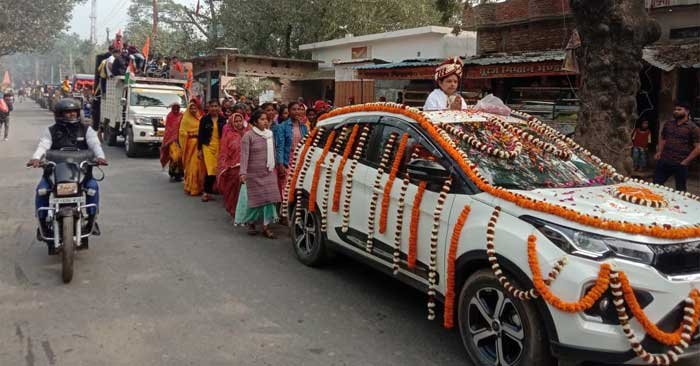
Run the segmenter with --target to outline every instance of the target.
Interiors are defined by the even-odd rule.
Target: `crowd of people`
[[[171,182],[183,182],[185,195],[201,197],[202,202],[214,201],[217,195],[222,196],[224,208],[231,216],[234,224],[247,227],[250,235],[261,234],[268,238],[275,238],[269,226],[279,221],[278,211],[289,169],[290,161],[294,161],[294,148],[315,125],[319,116],[329,111],[331,106],[323,101],[318,101],[308,108],[301,100],[284,105],[265,103],[257,107],[244,103],[235,103],[231,100],[224,101],[212,100],[203,105],[198,98],[192,98],[183,112],[179,104],[173,104],[167,117],[164,137],[160,153],[160,160],[163,167],[168,167]]]

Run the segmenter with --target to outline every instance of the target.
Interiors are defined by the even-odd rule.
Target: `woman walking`
[[[305,111],[298,102],[291,102],[288,107],[290,117],[279,125],[276,130],[276,158],[278,166],[279,174],[281,180],[286,182],[286,176],[290,161],[294,159],[294,149],[307,133],[308,129],[302,120],[305,116]],[[284,183],[279,186],[280,192],[284,191]]]
[[[225,122],[224,118],[220,115],[220,108],[218,100],[211,100],[208,104],[208,114],[201,119],[198,131],[198,147],[199,153],[203,159],[206,170],[206,176],[204,182],[204,194],[201,199],[204,203],[214,199],[210,196],[214,194],[214,186],[216,179],[219,150],[220,142],[220,138],[223,134],[223,129]]]
[[[160,160],[163,168],[167,165],[169,165],[170,182],[177,182],[182,181],[183,177],[182,160],[182,149],[178,142],[179,136],[179,132],[181,121],[183,115],[180,111],[180,104],[176,103],[171,104],[171,112],[166,116],[164,137],[160,150]]]
[[[275,154],[273,134],[269,127],[267,116],[262,110],[256,110],[251,116],[249,122],[252,126],[252,130],[247,132],[241,140],[240,180],[243,184],[237,205],[235,219],[235,223],[249,225],[248,233],[252,235],[257,234],[255,223],[262,221],[262,234],[268,238],[274,238],[273,234],[269,229],[269,225],[277,221],[276,204],[282,200],[277,184],[277,176],[275,172]]]
[[[224,130],[220,143],[220,151],[218,159],[216,183],[217,189],[223,196],[226,211],[233,217],[235,217],[236,207],[241,186],[240,177],[241,139],[247,131],[248,133],[249,128],[244,127],[244,116],[239,113],[235,113],[229,118]]]
[[[197,196],[202,193],[205,173],[205,169],[197,149],[198,143],[198,135],[200,120],[202,113],[196,99],[192,99],[188,105],[187,109],[183,115],[181,120],[179,132],[179,143],[182,150],[182,158],[185,176],[184,189],[185,193],[192,196]]]

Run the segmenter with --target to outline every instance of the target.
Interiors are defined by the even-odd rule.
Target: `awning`
[[[677,67],[682,68],[700,68],[700,43],[692,42],[693,43],[672,44],[654,45],[648,46],[643,49],[643,60],[655,67],[667,72],[671,71]]]
[[[470,79],[484,79],[541,76],[568,75],[575,75],[574,72],[563,70],[562,68],[565,57],[565,51],[561,50],[552,50],[554,51],[534,52],[528,52],[516,54],[499,54],[468,58],[464,61],[465,67],[465,78]]]
[[[354,68],[358,71],[358,77],[365,79],[383,79],[406,80],[432,80],[434,76],[435,68],[444,60],[440,59],[411,59],[403,61],[383,64],[359,66]]]

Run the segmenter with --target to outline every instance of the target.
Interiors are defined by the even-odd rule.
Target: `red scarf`
[[[165,127],[165,131],[161,147],[160,154],[160,160],[163,167],[170,161],[169,145],[174,142],[178,142],[180,124],[183,114],[181,113],[175,113],[171,111],[166,118]]]

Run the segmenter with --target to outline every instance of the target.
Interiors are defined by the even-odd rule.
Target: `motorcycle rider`
[[[27,165],[37,168],[41,166],[41,159],[48,150],[59,150],[63,148],[77,148],[81,150],[91,150],[95,156],[97,165],[107,165],[107,161],[96,132],[90,127],[80,122],[80,102],[71,98],[63,98],[54,105],[54,113],[55,123],[45,129],[41,137],[37,148]],[[49,195],[52,188],[43,175],[36,189],[35,204],[35,211],[39,219],[42,231],[48,233],[54,231],[46,221],[47,211],[38,212],[38,208],[49,206]],[[99,207],[99,188],[96,180],[91,177],[84,182],[84,188],[87,193],[86,204],[96,204],[97,208],[91,207],[87,209],[88,217],[88,224],[92,227]],[[55,247],[49,243],[49,255],[55,254]]]

